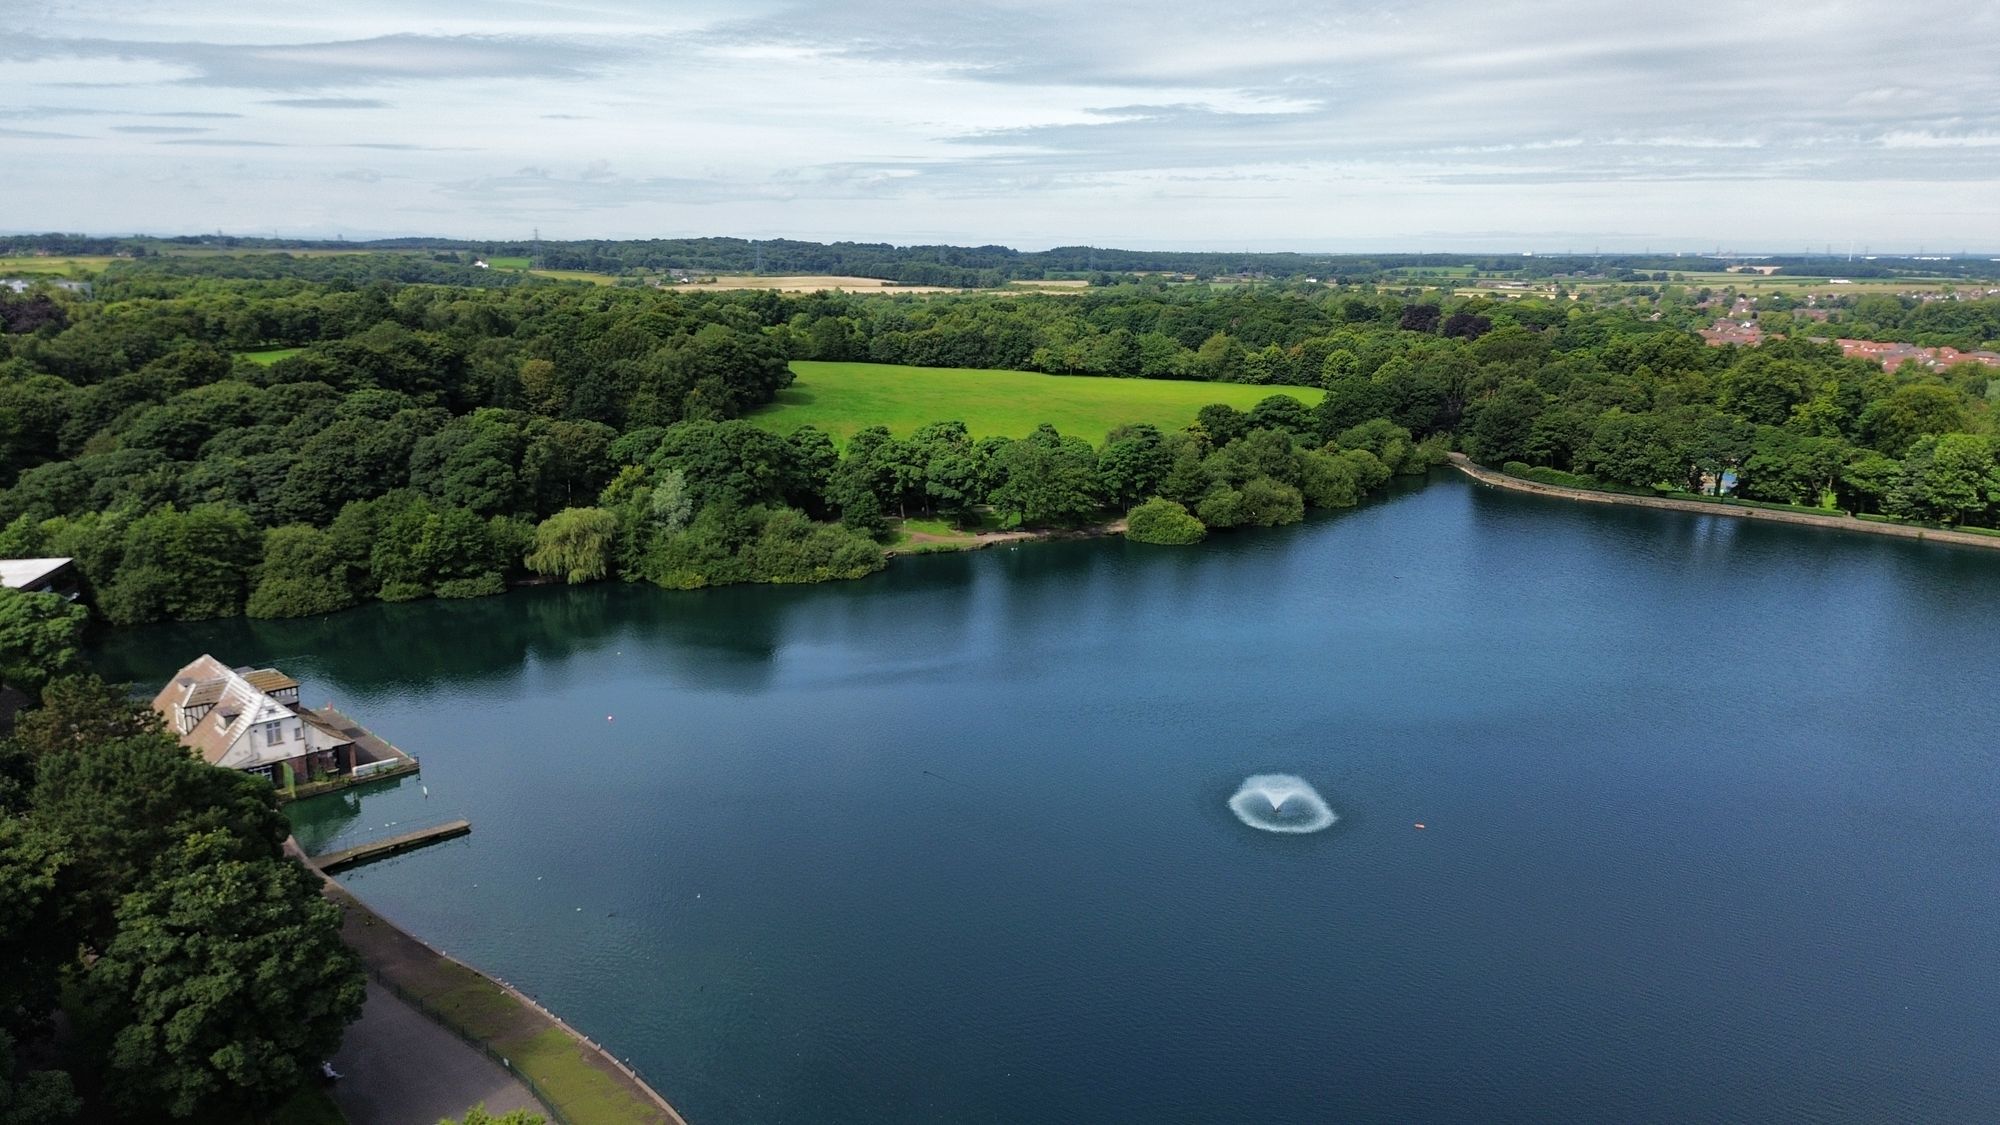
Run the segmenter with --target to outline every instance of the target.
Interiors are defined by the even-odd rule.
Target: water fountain
[[[1302,834],[1320,831],[1333,825],[1338,819],[1326,802],[1309,783],[1292,774],[1260,774],[1248,777],[1228,802],[1230,809],[1242,823],[1254,828],[1275,833]]]

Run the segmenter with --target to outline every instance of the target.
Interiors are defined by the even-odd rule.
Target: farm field
[[[23,255],[19,256],[0,256],[0,274],[14,275],[35,274],[80,275],[93,273],[120,259],[110,256],[77,256],[67,257]]]
[[[526,269],[527,274],[559,280],[582,281],[597,285],[611,286],[619,279],[612,275],[580,270],[554,269]]]
[[[1202,406],[1219,402],[1246,410],[1273,393],[1287,394],[1312,407],[1324,396],[1320,389],[1187,381],[1052,375],[1002,370],[926,368],[866,363],[794,361],[795,383],[748,419],[756,425],[783,434],[808,424],[825,430],[842,446],[859,429],[880,424],[903,437],[929,422],[963,420],[974,436],[1024,436],[1046,421],[1063,433],[1099,443],[1108,431],[1125,423],[1148,422],[1168,430],[1189,426]]]
[[[822,290],[837,290],[854,293],[885,292],[910,294],[960,292],[954,288],[929,286],[901,286],[885,279],[837,275],[798,275],[782,276],[750,275],[721,275],[679,285],[668,285],[669,288],[740,290],[772,289],[782,292],[807,293]]]
[[[0,274],[14,275],[37,274],[45,275],[56,274],[78,277],[93,275],[116,262],[136,260],[108,255],[43,256],[38,255],[0,255]],[[237,257],[283,254],[296,258],[314,258],[397,252],[360,249],[282,249],[199,247],[171,247],[158,250],[160,256],[194,258]]]

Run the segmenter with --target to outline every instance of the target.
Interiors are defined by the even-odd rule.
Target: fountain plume
[[[1294,775],[1280,774],[1262,774],[1249,776],[1228,802],[1231,811],[1246,825],[1265,831],[1289,834],[1302,834],[1320,831],[1333,825],[1338,819],[1326,802],[1309,783]]]

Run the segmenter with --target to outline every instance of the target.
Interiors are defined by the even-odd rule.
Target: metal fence
[[[550,1119],[558,1125],[578,1125],[575,1121],[564,1114],[553,1098],[530,1077],[513,1066],[509,1058],[495,1050],[490,1044],[470,1034],[443,1012],[422,997],[405,989],[373,967],[367,966],[368,974],[380,985],[448,1030],[498,1064],[524,1085],[535,1098],[547,1109]]]

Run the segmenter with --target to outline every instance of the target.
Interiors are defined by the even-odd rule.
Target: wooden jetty
[[[310,861],[313,867],[324,873],[330,873],[425,846],[429,844],[470,834],[472,825],[469,820],[461,819],[397,835],[350,848],[313,857]]]

